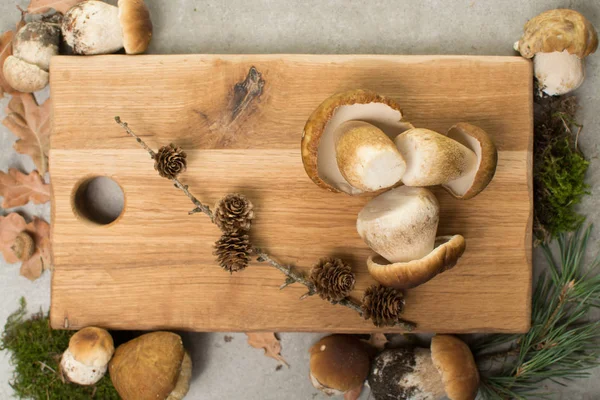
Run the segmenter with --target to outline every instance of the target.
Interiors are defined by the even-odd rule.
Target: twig
[[[308,292],[303,295],[301,299],[314,295],[317,291],[313,283],[309,280],[301,273],[296,272],[291,266],[285,266],[276,261],[265,252],[258,248],[253,248],[252,251],[256,255],[259,262],[265,262],[276,268],[288,277],[284,284],[279,288],[282,289],[294,283],[299,283],[307,287]],[[187,185],[183,185],[176,177],[172,181],[175,187],[183,191],[196,207],[188,214],[202,213],[206,214],[214,224],[214,215],[208,206],[204,205],[194,196],[189,191]],[[114,118],[118,124],[124,128],[126,132],[134,138],[150,155],[154,159],[156,153],[138,136],[129,128],[128,124],[124,122],[118,116]],[[362,317],[363,313],[360,305],[348,298],[346,298],[335,303],[349,308],[355,311]],[[409,331],[415,330],[416,324],[409,321],[399,320],[395,325]]]

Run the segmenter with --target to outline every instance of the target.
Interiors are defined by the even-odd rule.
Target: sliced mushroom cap
[[[362,193],[360,189],[352,187],[343,176],[338,167],[335,149],[335,132],[342,123],[349,121],[364,121],[380,129],[391,138],[413,127],[402,119],[402,113],[398,104],[393,100],[368,90],[352,90],[333,95],[318,106],[309,118],[304,129],[301,146],[302,159],[306,172],[315,184],[322,188],[335,192],[343,192],[354,195]]]
[[[88,327],[82,329],[73,335],[70,340],[68,349],[63,353],[60,364],[61,371],[67,379],[71,382],[82,385],[92,385],[96,383],[105,375],[108,363],[114,352],[114,346],[112,337],[106,330],[95,327]]]
[[[567,52],[575,55],[581,59],[596,51],[598,44],[597,33],[593,26],[583,15],[576,11],[568,9],[553,9],[542,13],[528,21],[525,25],[523,35],[516,46],[523,57],[532,58],[538,53]]]
[[[366,244],[377,253],[392,262],[404,262],[422,258],[433,250],[439,219],[439,203],[432,192],[424,188],[401,186],[381,194],[369,201],[359,213],[357,220],[357,231]]]
[[[146,51],[150,43],[152,37],[153,27],[151,20],[149,11],[147,6],[143,0],[119,0],[119,18],[123,33],[123,46],[127,54],[140,54]]]
[[[478,370],[472,353],[468,346],[462,341],[456,337],[449,335],[437,335],[433,337],[431,345],[431,357],[435,366],[441,375],[447,397],[451,400],[474,400],[477,394],[480,380]]]
[[[443,184],[463,176],[473,169],[477,163],[477,158],[474,152],[460,143],[432,130],[417,128],[413,128],[397,136],[394,141],[398,149],[405,159],[407,167],[401,181],[407,186],[433,186]]]
[[[351,186],[365,192],[370,192],[393,186],[400,181],[406,168],[404,159],[392,141],[383,131],[371,124],[361,121],[347,121],[339,126],[335,133],[335,148],[338,167],[342,175]]]
[[[459,235],[441,236],[435,239],[435,246],[433,250],[424,257],[410,261],[390,263],[382,257],[378,255],[373,255],[368,258],[367,262],[368,270],[372,277],[384,286],[391,287],[398,289],[409,289],[420,285],[432,279],[438,274],[450,269],[454,267],[464,252],[466,247],[466,242],[463,236]]]
[[[58,54],[59,50],[61,32],[59,27],[55,24],[43,22],[30,22],[22,27],[15,36],[13,43],[13,55],[18,58],[31,64],[36,65],[45,71],[48,71],[51,57]]]
[[[49,73],[36,66],[11,55],[4,60],[3,71],[4,78],[11,87],[20,92],[27,93],[31,93],[42,89],[48,85],[49,79]]]
[[[354,336],[344,335],[331,335],[320,340],[310,348],[310,378],[314,387],[329,395],[339,395],[361,386],[369,374],[370,364],[369,352],[367,346]]]
[[[474,125],[467,123],[459,123],[450,128],[448,133],[448,137],[468,148],[476,154],[477,160],[475,168],[472,168],[468,173],[457,179],[446,183],[443,186],[450,194],[459,199],[467,200],[474,197],[486,188],[493,178],[496,170],[498,158],[498,152],[490,136],[482,129]]]

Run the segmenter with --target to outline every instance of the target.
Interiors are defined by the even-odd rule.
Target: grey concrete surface
[[[155,24],[155,35],[149,52],[157,54],[192,53],[311,53],[512,55],[512,42],[518,38],[526,20],[547,9],[559,7],[575,8],[584,14],[600,29],[600,3],[596,0],[567,1],[563,0],[336,0],[221,0],[211,1],[185,0],[147,0]],[[231,342],[225,342],[223,333],[215,334],[186,334],[186,341],[193,350],[195,367],[193,384],[188,399],[219,400],[242,399],[250,400],[311,399],[324,398],[308,382],[308,347],[321,335],[282,333],[283,354],[292,367],[276,370],[277,362],[263,356],[262,351],[247,347],[244,334],[232,334]],[[593,159],[588,180],[592,187],[592,195],[586,198],[581,208],[591,222],[600,222],[598,156],[600,141],[600,54],[588,58],[586,83],[577,91],[582,107],[579,119],[586,126],[579,145]],[[48,309],[50,277],[48,273],[33,284],[18,275],[18,265],[8,265],[0,259],[0,326],[18,305],[18,298],[27,297],[31,310]],[[600,399],[600,369],[592,371],[593,376],[564,388],[552,387],[558,399]],[[16,137],[0,125],[0,169],[6,171],[10,166],[29,172],[34,166],[28,157],[15,154],[11,147]],[[0,32],[12,28],[19,16],[14,5],[26,6],[26,0],[0,0]],[[11,372],[7,354],[0,352],[0,399],[9,399],[12,393],[9,384]],[[28,206],[16,209],[29,216],[41,216],[49,220],[50,206]],[[598,250],[599,234],[595,229],[589,253]],[[546,266],[537,252],[533,260],[538,271]],[[0,119],[7,103],[5,99],[0,101]],[[47,98],[48,92],[41,92],[39,98]],[[0,210],[4,214],[15,210]],[[368,398],[368,393],[363,393],[362,399]]]

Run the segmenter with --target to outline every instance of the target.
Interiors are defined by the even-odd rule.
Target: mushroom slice
[[[459,235],[441,236],[436,238],[434,249],[424,257],[406,262],[402,262],[390,263],[382,257],[378,255],[371,255],[367,261],[368,270],[372,277],[384,286],[392,287],[398,289],[409,289],[420,285],[430,280],[438,274],[450,269],[454,267],[464,252],[466,247],[466,242],[463,236]]]
[[[476,167],[471,169],[468,173],[459,178],[442,185],[450,194],[456,198],[465,200],[472,198],[485,189],[493,178],[495,173],[498,159],[498,155],[497,150],[490,136],[482,129],[474,125],[462,122],[451,127],[448,133],[448,137],[458,142],[467,147],[475,153],[477,157]]]
[[[475,399],[478,391],[480,378],[479,373],[472,352],[466,344],[455,336],[447,335],[437,335],[432,338],[431,347],[431,356],[433,363],[440,374],[443,382],[446,395],[450,400],[466,400]]]
[[[47,86],[49,79],[49,74],[35,64],[31,64],[16,57],[11,55],[4,61],[3,70],[4,78],[11,87],[20,92],[27,93],[31,93],[42,89]]]
[[[413,128],[397,136],[394,141],[398,149],[405,159],[407,166],[402,181],[406,186],[433,186],[443,184],[463,176],[473,169],[477,163],[477,157],[474,152],[460,143],[432,130],[419,128]]]
[[[343,192],[353,195],[359,194],[364,191],[352,186],[343,176],[338,166],[336,154],[335,132],[346,121],[363,121],[372,125],[384,132],[388,137],[392,138],[405,131],[412,128],[411,124],[403,120],[402,112],[398,104],[393,100],[368,90],[352,90],[333,95],[318,106],[309,118],[305,126],[302,138],[301,147],[302,158],[305,170],[312,181],[320,187],[335,192]]]

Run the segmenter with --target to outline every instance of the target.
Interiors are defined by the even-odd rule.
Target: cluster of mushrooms
[[[404,120],[399,105],[393,100],[368,90],[352,90],[336,94],[325,100],[312,114],[306,124],[302,141],[302,158],[307,175],[320,187],[332,191],[355,195],[374,192],[378,195],[367,203],[357,216],[357,228],[359,235],[376,254],[367,259],[369,273],[381,284],[399,289],[411,288],[427,282],[437,274],[453,267],[465,251],[465,240],[461,235],[437,236],[439,217],[439,204],[435,196],[427,187],[440,185],[457,199],[471,199],[485,189],[494,176],[497,162],[497,150],[489,135],[479,127],[468,123],[457,123],[445,134],[422,128],[416,128]]]
[[[418,399],[429,400],[438,400],[446,397],[452,400],[475,400],[479,385],[479,373],[469,346],[456,337],[449,335],[437,335],[433,337],[430,349],[417,347],[404,347],[384,350],[374,357],[374,350],[366,343],[352,335],[332,335],[324,338],[313,345],[310,350],[310,379],[314,387],[329,395],[340,395],[360,389],[366,381],[375,400],[393,399],[398,400]]]
[[[122,400],[182,400],[188,392],[192,373],[192,361],[184,347],[180,336],[170,332],[154,332],[143,335],[121,345],[115,350],[112,336],[106,330],[95,327],[87,327],[77,332],[71,337],[68,348],[61,357],[60,366],[61,375],[69,382],[81,385],[93,385],[102,379],[108,370],[112,382]]]
[[[117,52],[124,48],[126,54],[139,54],[146,51],[152,36],[152,24],[147,6],[143,0],[119,0],[117,7],[98,0],[88,0],[77,4],[68,10],[63,17],[58,13],[49,18],[30,22],[19,29],[12,44],[12,55],[7,58],[2,66],[4,76],[9,85],[19,92],[30,93],[43,89],[49,82],[49,69],[51,57],[60,53],[85,55],[108,54]]]

